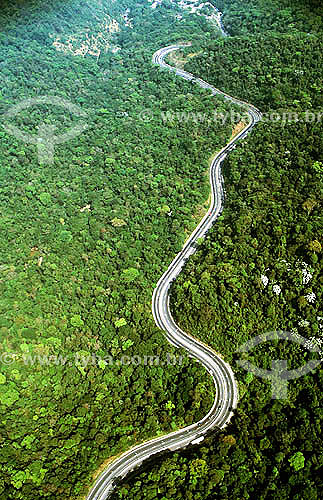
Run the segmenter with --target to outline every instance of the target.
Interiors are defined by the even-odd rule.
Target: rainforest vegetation
[[[299,121],[262,121],[243,142],[224,160],[223,171],[226,193],[225,208],[220,218],[173,286],[172,305],[173,315],[180,327],[210,345],[233,365],[239,381],[240,401],[234,417],[226,431],[209,435],[200,446],[151,460],[119,488],[112,498],[202,499],[319,499],[322,488],[320,469],[322,465],[321,412],[322,375],[319,370],[289,383],[287,400],[271,400],[271,384],[237,366],[242,354],[236,352],[240,345],[254,336],[278,329],[310,339],[309,345],[321,346],[323,332],[322,307],[322,262],[321,258],[323,149],[322,100],[322,23],[318,4],[304,8],[304,3],[294,2],[292,8],[285,2],[280,2],[280,9],[286,3],[285,23],[276,21],[283,18],[275,2],[253,2],[223,2],[225,28],[234,30],[236,36],[202,44],[203,50],[185,65],[186,69],[225,91],[254,104],[268,115],[272,112],[282,115],[286,110],[292,111]],[[270,369],[272,359],[286,359],[290,369],[302,366],[313,356],[304,347],[294,343],[279,341],[264,344],[249,352],[246,358],[259,367]],[[246,18],[253,27],[247,35]]]
[[[153,322],[150,299],[157,280],[207,209],[209,190],[207,171],[210,157],[229,140],[236,123],[204,120],[163,119],[164,113],[229,114],[233,106],[194,85],[151,64],[152,52],[173,42],[190,40],[193,45],[171,60],[229,93],[252,103],[265,112],[291,110],[304,120],[296,123],[259,123],[246,140],[231,153],[223,165],[226,193],[225,210],[173,287],[172,306],[175,319],[182,328],[206,342],[231,362],[239,381],[240,403],[231,424],[224,432],[212,434],[198,447],[153,460],[117,488],[113,498],[186,499],[314,499],[319,498],[320,423],[319,416],[320,371],[289,382],[289,400],[272,400],[270,384],[236,366],[236,348],[254,335],[279,328],[319,341],[322,334],[321,290],[320,189],[322,182],[322,120],[305,120],[305,110],[318,114],[322,107],[322,22],[319,2],[266,1],[212,2],[223,11],[226,28],[234,37],[223,39],[214,25],[166,0],[154,10],[148,1],[22,1],[5,4],[0,14],[1,123],[15,125],[26,134],[37,135],[37,127],[54,126],[60,136],[81,119],[57,104],[37,103],[9,119],[5,114],[16,104],[30,98],[54,96],[74,104],[85,113],[86,131],[55,148],[53,164],[38,161],[37,148],[0,128],[0,308],[1,358],[0,499],[54,500],[83,498],[98,467],[108,458],[148,438],[191,424],[206,414],[213,400],[213,385],[205,370],[168,344]],[[280,342],[270,348],[261,345],[247,355],[254,363],[269,369],[271,359],[287,359],[292,369],[315,357],[300,345]],[[175,364],[107,364],[104,359],[120,360],[122,356],[159,356],[164,362],[168,352],[177,357]],[[131,27],[123,20],[128,7]],[[81,50],[84,43],[89,47],[85,54]]]
[[[12,119],[4,114],[19,102],[42,96],[57,97],[78,106],[86,115],[87,131],[72,140],[55,146],[54,164],[38,163],[37,145],[25,143],[1,127],[0,199],[1,307],[1,471],[0,499],[71,499],[90,486],[92,474],[104,460],[138,442],[192,422],[205,414],[212,401],[212,384],[204,370],[186,358],[173,366],[117,365],[122,356],[158,356],[166,364],[166,354],[175,352],[155,326],[151,313],[151,295],[156,282],[207,206],[208,189],[207,162],[213,151],[229,139],[233,125],[218,126],[210,135],[206,124],[198,130],[181,121],[163,121],[161,113],[170,110],[212,112],[215,100],[200,90],[153,66],[150,60],[153,52],[170,41],[169,35],[177,26],[178,34],[171,39],[186,39],[194,32],[200,40],[204,36],[200,19],[176,26],[173,13],[155,11],[144,3],[135,9],[134,27],[126,37],[122,31],[111,34],[106,42],[121,49],[116,53],[101,47],[100,57],[59,50],[53,44],[58,34],[62,45],[77,51],[84,42],[93,47],[92,37],[102,30],[102,19],[116,19],[122,27],[121,11],[115,11],[113,3],[98,2],[98,10],[93,9],[93,3],[75,2],[26,2],[8,6],[2,11],[0,57],[2,83],[0,106],[2,123],[15,125],[26,134],[37,136],[37,126],[56,125],[58,137],[81,119],[61,106],[41,102],[22,110]],[[108,356],[118,361],[110,366],[102,361]],[[134,50],[132,32],[137,40],[138,50]],[[230,107],[218,101],[227,113]],[[152,115],[145,119],[145,109]],[[150,31],[151,43],[146,42]]]

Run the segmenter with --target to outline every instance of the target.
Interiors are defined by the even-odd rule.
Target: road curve
[[[108,498],[114,488],[116,483],[145,460],[155,454],[164,450],[175,450],[186,446],[193,442],[200,442],[207,431],[215,427],[221,429],[228,423],[238,402],[238,390],[232,369],[222,358],[206,345],[181,330],[176,324],[171,315],[169,304],[171,283],[179,275],[187,260],[196,250],[196,242],[198,238],[204,237],[221,213],[223,208],[224,195],[223,178],[221,172],[221,164],[229,151],[234,148],[236,143],[244,138],[261,118],[261,113],[257,108],[245,102],[232,97],[199,78],[195,78],[192,74],[167,64],[164,60],[167,55],[187,45],[173,45],[161,49],[155,52],[152,59],[153,63],[174,72],[186,80],[194,81],[202,87],[209,90],[215,95],[221,95],[226,99],[244,108],[249,118],[249,122],[241,132],[232,139],[216,156],[213,160],[210,169],[211,203],[208,211],[160,279],[157,284],[152,296],[152,311],[156,324],[164,333],[168,341],[177,348],[181,347],[187,350],[189,355],[201,362],[212,376],[215,385],[216,393],[214,402],[209,412],[202,420],[185,428],[145,442],[132,448],[113,461],[98,478],[88,495],[86,500],[104,500]]]

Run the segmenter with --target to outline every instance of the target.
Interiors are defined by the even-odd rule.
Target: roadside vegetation
[[[29,144],[0,128],[0,253],[1,361],[0,374],[1,452],[0,499],[73,499],[90,486],[93,474],[106,459],[148,438],[185,426],[202,417],[209,409],[213,397],[211,380],[202,368],[174,350],[155,326],[151,312],[151,296],[156,282],[195,225],[192,207],[203,206],[208,197],[207,161],[216,148],[221,148],[231,135],[233,125],[227,124],[209,130],[207,121],[197,129],[186,119],[162,120],[163,111],[212,113],[215,100],[199,89],[152,65],[151,56],[159,47],[180,39],[203,39],[204,20],[188,16],[186,23],[177,22],[173,9],[153,10],[147,2],[138,2],[131,12],[133,28],[125,27],[123,17],[127,3],[99,2],[96,9],[91,1],[9,3],[1,12],[0,61],[2,84],[0,99],[1,121],[16,126],[25,133],[36,136],[38,126],[56,125],[55,135],[60,135],[78,123],[79,118],[60,106],[48,104],[38,104],[20,111],[15,118],[6,119],[5,113],[20,101],[46,95],[67,100],[85,112],[88,129],[76,138],[55,146],[54,164],[38,163],[37,145]],[[91,40],[101,31],[103,18],[115,29],[106,33],[107,51],[99,44],[99,57]],[[158,356],[163,363],[146,366],[137,357]],[[123,356],[137,356],[133,364],[117,365]],[[167,353],[176,354],[174,366],[167,363]],[[83,43],[90,47],[85,54],[79,52]],[[222,110],[229,113],[230,107],[219,101]],[[54,44],[59,34],[60,45]],[[62,46],[72,47],[64,52]]]
[[[277,120],[259,123],[248,137],[224,160],[223,171],[226,193],[225,208],[220,218],[173,286],[171,307],[174,318],[180,327],[210,345],[231,363],[239,381],[240,401],[233,419],[224,432],[210,434],[201,445],[149,461],[117,490],[112,499],[218,499],[317,500],[323,485],[320,474],[322,446],[320,409],[321,403],[322,372],[318,370],[288,383],[288,400],[272,400],[270,382],[256,377],[238,366],[237,361],[244,358],[259,367],[269,370],[273,359],[288,360],[288,369],[298,369],[310,360],[323,357],[291,341],[266,342],[244,355],[235,351],[245,342],[256,335],[275,330],[284,330],[309,339],[307,346],[322,348],[323,327],[322,298],[322,179],[323,173],[322,150],[323,125],[319,115],[322,109],[322,23],[318,3],[288,2],[247,2],[233,2],[214,3],[225,12],[225,25],[235,36],[231,38],[202,43],[203,51],[185,65],[185,69],[197,75],[230,94],[248,101],[269,115],[290,111],[300,120],[283,123]]]
[[[38,164],[37,148],[0,129],[0,316],[1,356],[7,352],[12,362],[0,365],[0,464],[0,500],[62,500],[83,498],[102,462],[135,444],[199,420],[208,411],[213,399],[213,384],[203,368],[170,346],[153,322],[150,299],[156,282],[197,222],[196,210],[202,215],[209,192],[207,168],[209,158],[229,140],[237,122],[213,120],[214,111],[229,116],[233,106],[151,63],[152,52],[173,42],[191,40],[192,46],[178,55],[188,60],[185,68],[233,95],[249,101],[265,111],[290,109],[319,111],[322,105],[321,38],[317,4],[292,6],[284,0],[279,5],[288,11],[283,24],[275,2],[222,2],[226,24],[236,37],[224,40],[202,16],[194,16],[166,1],[154,10],[147,1],[34,1],[5,4],[0,13],[0,69],[1,73],[0,116],[23,99],[54,95],[75,104],[87,114],[88,129],[76,138],[55,147],[54,165]],[[319,217],[322,175],[322,124],[315,121],[285,125],[261,123],[224,163],[226,198],[224,213],[175,284],[171,305],[177,321],[184,329],[211,345],[231,363],[238,376],[241,400],[231,426],[223,433],[208,436],[201,446],[171,455],[130,478],[114,493],[114,499],[210,499],[216,498],[319,499],[319,371],[289,384],[289,401],[271,401],[270,385],[235,366],[236,348],[250,337],[275,328],[291,330],[308,338],[320,339],[323,312],[319,312],[321,247]],[[59,106],[38,104],[7,121],[34,136],[42,123],[55,125],[59,136],[80,120]],[[302,347],[280,344],[272,352],[260,347],[248,356],[256,364],[269,368],[271,358],[289,359],[291,368],[303,365],[310,357]],[[165,364],[109,364],[109,360],[157,355]],[[175,365],[167,364],[167,352],[177,356]],[[132,27],[125,25],[124,16],[128,6]],[[189,112],[212,119],[187,119]],[[110,27],[101,38],[103,18]],[[258,13],[270,12],[257,24]],[[175,119],[161,117],[167,112],[175,113]]]

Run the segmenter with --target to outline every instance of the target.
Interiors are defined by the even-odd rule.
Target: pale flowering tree
[[[302,327],[308,327],[310,325],[309,321],[305,320],[306,319],[301,319],[298,323],[299,326]]]
[[[313,275],[306,269],[302,269],[302,272],[303,284],[308,284],[311,279]]]
[[[268,276],[262,275],[261,276],[261,280],[264,286],[265,287],[266,287],[269,281],[270,280],[266,277]]]
[[[313,292],[309,293],[305,296],[305,297],[309,303],[314,303],[316,298],[316,294]]]

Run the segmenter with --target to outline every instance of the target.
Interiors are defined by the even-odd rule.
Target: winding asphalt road
[[[245,102],[232,97],[200,79],[187,72],[169,65],[164,60],[165,56],[185,45],[174,45],[160,49],[155,52],[152,59],[154,63],[175,73],[185,79],[193,81],[214,94],[222,95],[226,99],[244,108],[248,115],[249,122],[242,131],[231,140],[216,156],[213,160],[210,168],[211,202],[209,210],[156,285],[152,300],[152,311],[156,324],[164,333],[169,342],[178,348],[182,347],[188,351],[189,355],[201,362],[212,376],[215,385],[216,393],[214,403],[208,414],[200,421],[185,428],[167,435],[150,440],[131,449],[113,461],[97,479],[86,500],[103,500],[107,499],[118,481],[149,457],[164,450],[175,450],[200,441],[208,430],[216,427],[222,429],[229,421],[238,402],[238,388],[230,365],[210,348],[180,329],[172,318],[169,305],[171,283],[179,275],[186,261],[196,250],[196,243],[197,239],[205,236],[222,211],[224,196],[223,178],[221,172],[221,163],[237,142],[244,138],[261,118],[261,113],[257,108]]]

